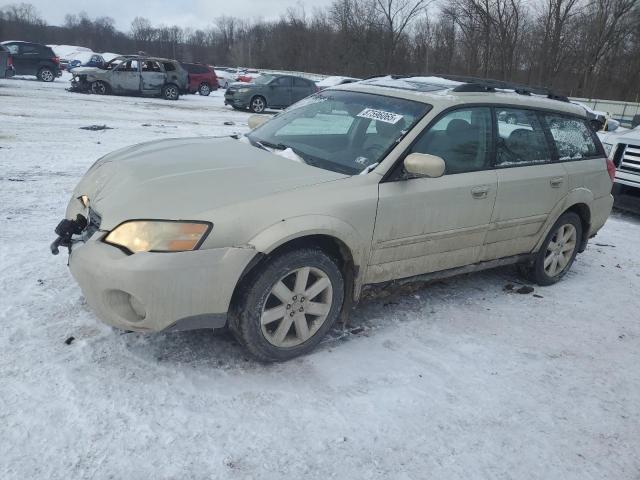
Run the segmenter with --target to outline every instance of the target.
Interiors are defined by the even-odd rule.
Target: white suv
[[[567,102],[521,91],[499,91],[489,84],[457,82],[440,78],[401,78],[383,77],[324,90],[298,103],[240,138],[171,139],[138,145],[109,154],[96,162],[76,187],[52,250],[62,245],[70,247],[69,266],[94,311],[104,322],[126,330],[147,331],[229,327],[253,355],[262,360],[285,360],[311,350],[334,323],[358,301],[364,286],[402,279],[439,277],[515,263],[527,277],[544,286],[563,278],[576,256],[606,222],[612,206],[613,164],[605,159],[602,145],[588,125],[584,110]],[[515,117],[515,124],[500,120]]]
[[[640,126],[633,129],[625,131],[620,133],[616,132],[608,134],[602,137],[602,142],[605,148],[605,152],[614,163],[617,169],[615,178],[615,182],[625,187],[640,188]]]

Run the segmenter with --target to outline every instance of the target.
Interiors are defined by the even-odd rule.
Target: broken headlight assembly
[[[129,253],[148,252],[177,252],[194,250],[198,249],[209,233],[212,228],[212,224],[208,222],[161,220],[131,220],[120,224],[104,237],[104,242],[125,250]]]

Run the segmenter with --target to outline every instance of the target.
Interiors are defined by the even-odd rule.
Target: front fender
[[[312,235],[325,235],[336,238],[342,242],[349,248],[355,265],[360,266],[366,264],[367,247],[368,243],[361,236],[352,225],[338,218],[325,215],[308,215],[284,219],[266,228],[253,237],[248,243],[259,252],[269,254],[282,245],[292,240]]]

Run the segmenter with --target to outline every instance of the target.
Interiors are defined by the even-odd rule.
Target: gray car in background
[[[309,80],[298,76],[265,74],[254,78],[251,83],[234,83],[225,91],[225,105],[230,105],[236,109],[248,109],[255,113],[263,113],[266,108],[285,108],[318,91],[316,84]]]
[[[13,69],[9,67],[9,54],[8,50],[4,47],[0,45],[0,78],[3,78],[7,77],[12,76]]]

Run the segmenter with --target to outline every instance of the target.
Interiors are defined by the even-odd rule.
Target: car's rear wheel
[[[178,100],[179,98],[179,91],[178,87],[174,84],[167,84],[165,85],[164,85],[161,92],[162,98],[163,98],[167,100]]]
[[[201,96],[207,96],[211,93],[211,89],[209,85],[207,83],[203,83],[199,85],[198,91]]]
[[[55,75],[53,71],[48,67],[43,67],[38,71],[37,78],[40,80],[44,82],[53,82],[55,78]]]
[[[109,93],[109,88],[107,84],[105,82],[101,81],[95,81],[91,83],[91,92],[94,94],[101,95],[105,95]]]
[[[519,267],[520,271],[525,277],[541,286],[551,285],[559,281],[570,269],[578,252],[582,235],[582,225],[580,217],[572,212],[566,212],[556,222],[545,239],[532,264]]]
[[[255,113],[263,113],[265,110],[267,105],[266,102],[265,98],[261,96],[256,96],[251,99],[250,106],[250,110]]]
[[[344,280],[336,260],[320,249],[308,248],[279,254],[250,276],[239,288],[230,315],[230,328],[238,340],[257,358],[263,361],[284,361],[311,351],[333,325],[339,316],[344,298]]]

